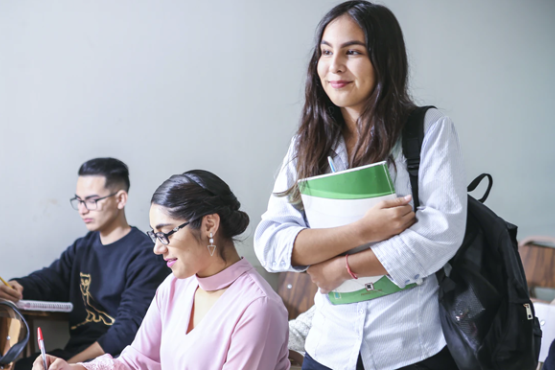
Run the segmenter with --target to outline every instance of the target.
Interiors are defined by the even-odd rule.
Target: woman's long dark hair
[[[182,220],[191,221],[189,227],[194,230],[198,230],[202,223],[203,216],[217,213],[220,217],[220,227],[219,231],[222,238],[230,240],[245,231],[249,223],[249,218],[247,214],[240,210],[240,203],[229,187],[221,178],[210,172],[202,170],[192,170],[181,174],[172,176],[158,187],[151,199],[151,203],[166,207],[171,217]],[[217,248],[221,257],[225,262],[225,254],[222,248]]]
[[[332,21],[343,15],[348,15],[358,24],[364,33],[369,57],[375,72],[376,85],[366,100],[365,108],[356,124],[358,139],[349,159],[350,168],[389,159],[391,151],[399,137],[404,123],[415,106],[408,94],[407,88],[408,76],[408,61],[402,32],[399,23],[391,11],[386,7],[365,1],[347,1],[335,7],[324,16],[317,29],[313,54],[309,63],[305,91],[305,101],[295,146],[297,157],[297,175],[299,179],[325,173],[328,166],[327,157],[340,140],[345,123],[340,109],[332,103],[323,88],[317,70],[321,52],[320,45],[325,28]],[[277,195],[289,196],[292,203],[300,203],[300,195],[296,184],[284,192]]]

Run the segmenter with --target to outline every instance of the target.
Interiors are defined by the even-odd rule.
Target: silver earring
[[[211,256],[213,256],[214,252],[216,248],[216,244],[215,246],[214,243],[213,235],[210,231],[209,236],[209,242],[208,249]]]

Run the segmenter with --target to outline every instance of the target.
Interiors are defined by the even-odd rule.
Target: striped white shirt
[[[355,369],[360,351],[365,369],[395,369],[424,360],[438,353],[446,344],[442,331],[438,311],[438,285],[434,274],[453,256],[463,240],[467,214],[466,178],[457,134],[451,120],[435,109],[430,109],[425,116],[425,136],[422,148],[419,176],[419,196],[421,204],[416,213],[417,223],[400,234],[371,247],[394,283],[401,287],[423,278],[423,283],[414,288],[372,300],[353,304],[331,305],[327,295],[317,293],[315,299],[316,310],[305,346],[306,351],[318,362],[334,370]],[[255,232],[255,252],[262,265],[270,272],[303,271],[306,266],[291,266],[291,256],[295,239],[299,231],[309,227],[303,212],[291,205],[286,198],[271,195],[268,208]],[[389,166],[398,197],[411,194],[411,186],[400,142],[391,151],[397,167]],[[274,193],[286,190],[297,180],[294,138],[275,182]],[[349,168],[345,144],[342,140],[335,149],[336,154],[334,161],[338,171]]]

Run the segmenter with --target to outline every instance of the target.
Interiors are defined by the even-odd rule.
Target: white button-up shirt
[[[438,353],[446,344],[441,327],[438,309],[438,283],[434,274],[455,254],[464,237],[467,208],[466,182],[462,157],[457,134],[451,120],[435,109],[429,109],[425,118],[425,135],[422,147],[419,177],[419,198],[421,204],[416,213],[418,222],[400,234],[371,246],[373,251],[388,273],[391,280],[400,287],[423,279],[422,284],[411,289],[364,302],[332,306],[327,295],[317,293],[315,299],[316,310],[305,346],[306,351],[318,362],[332,369],[355,369],[360,352],[365,369],[396,369],[421,361]],[[271,195],[268,208],[255,232],[255,252],[262,265],[270,272],[303,271],[307,266],[291,266],[291,256],[296,236],[302,230],[310,227],[303,212],[289,203],[287,197]],[[412,192],[400,141],[392,151],[396,167],[389,165],[397,196],[404,196]],[[275,182],[274,193],[284,191],[297,181],[294,138]],[[345,143],[341,140],[337,147],[334,161],[338,171],[349,168]]]

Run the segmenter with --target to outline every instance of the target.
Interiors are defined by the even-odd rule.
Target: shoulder
[[[149,249],[153,247],[153,243],[151,239],[143,232],[136,227],[132,226],[131,230],[127,236],[125,237],[129,239],[129,243],[134,245],[138,248],[147,248]]]
[[[130,232],[120,240],[121,244],[125,247],[121,249],[135,256],[154,256],[153,249],[153,244],[150,238],[144,233],[136,227],[132,227]]]
[[[249,308],[256,311],[276,311],[274,310],[282,311],[287,318],[287,313],[282,300],[265,279],[256,271],[254,267],[252,267],[239,279],[241,284],[242,296],[246,298]]]
[[[299,139],[298,133],[291,138],[286,155],[284,159],[284,165],[290,164],[294,164],[296,162],[297,154],[297,147]]]
[[[439,130],[443,129],[454,130],[454,126],[453,122],[451,118],[437,108],[431,108],[427,110],[424,120],[424,131],[427,135],[430,131]]]
[[[176,282],[177,284],[178,280],[173,274],[169,274],[163,281],[159,286],[157,289],[157,296],[159,295],[164,297],[169,296],[170,292],[175,290]]]
[[[74,252],[81,249],[93,247],[95,243],[99,241],[100,240],[99,236],[99,232],[97,232],[89,231],[86,235],[75,240],[73,244],[69,246],[66,250],[66,252]]]
[[[194,276],[184,279],[179,279],[175,277],[171,272],[163,281],[158,287],[156,291],[156,300],[159,306],[160,307],[171,306],[170,303],[175,300],[181,300],[185,299],[184,294],[187,291],[191,284],[195,284],[195,280]]]
[[[144,269],[143,274],[151,274],[155,271],[162,271],[165,277],[169,270],[162,256],[154,254],[153,249],[154,245],[149,237],[144,233],[135,227],[132,227],[132,229],[128,235],[126,235],[122,241],[124,247],[120,249],[119,253],[124,254],[128,257],[126,259],[129,265],[138,268],[149,267]]]

